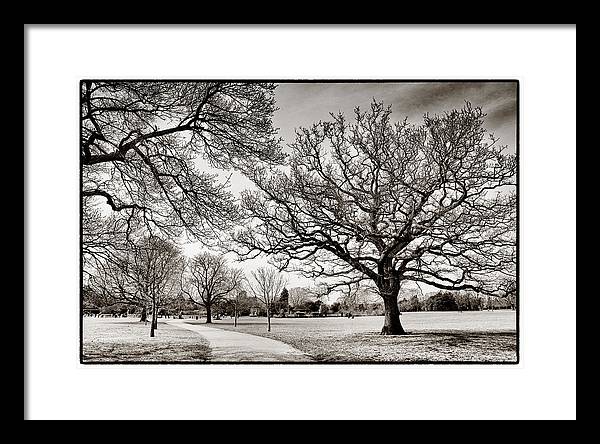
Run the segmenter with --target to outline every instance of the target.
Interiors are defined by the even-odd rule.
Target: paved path
[[[266,362],[287,362],[310,361],[311,359],[307,354],[280,341],[244,333],[230,331],[208,326],[204,324],[194,324],[178,319],[163,320],[177,327],[193,331],[199,334],[209,341],[211,352],[210,361],[225,362],[249,362],[253,361]]]

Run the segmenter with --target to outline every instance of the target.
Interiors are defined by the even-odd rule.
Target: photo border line
[[[485,366],[502,365],[516,366],[521,363],[521,325],[520,246],[520,153],[521,99],[520,80],[515,78],[489,79],[491,78],[451,79],[446,78],[438,79],[427,78],[419,79],[268,79],[229,78],[203,79],[171,79],[85,78],[79,80],[79,98],[77,115],[80,116],[82,103],[81,90],[84,81],[154,82],[213,82],[276,83],[516,83],[516,144],[515,153],[517,161],[516,188],[517,205],[516,222],[516,271],[517,294],[516,299],[516,361],[510,361],[391,361],[349,361],[287,362],[257,361],[209,361],[199,362],[163,361],[130,361],[92,362],[83,360],[83,164],[80,156],[79,162],[79,229],[79,276],[80,280],[79,297],[79,363],[86,366],[105,365],[212,365],[268,365],[272,366],[303,365],[313,366],[326,365],[425,365],[481,365]],[[79,143],[81,144],[83,122],[79,118]]]

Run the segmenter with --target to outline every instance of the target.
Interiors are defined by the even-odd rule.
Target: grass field
[[[156,362],[163,361],[202,362],[208,359],[210,352],[207,341],[199,335],[191,331],[182,329],[160,322],[154,338],[149,337],[150,325],[145,325],[136,318],[97,318],[83,317],[83,362]]]
[[[274,339],[288,344],[306,353],[316,362],[517,362],[516,312],[512,311],[477,312],[434,312],[404,313],[401,317],[402,324],[409,334],[405,336],[379,336],[384,317],[369,316],[350,319],[343,317],[311,318],[272,318],[272,332],[266,332],[266,318],[240,318],[237,328],[233,326],[233,319],[214,320],[212,327]],[[149,338],[149,326],[139,322],[138,318],[85,318],[83,322],[83,362],[206,362],[211,356],[209,344],[200,334],[161,322],[154,338]],[[203,320],[185,320],[188,324],[203,323]]]
[[[516,315],[514,311],[476,312],[434,312],[404,313],[401,318],[404,328],[411,334],[404,336],[380,336],[379,332],[383,324],[383,317],[370,316],[351,319],[339,317],[317,318],[272,318],[272,332],[266,332],[266,318],[240,318],[237,328],[233,326],[233,320],[225,319],[213,322],[215,327],[267,337],[285,342],[310,355],[317,361],[354,362],[460,362],[464,361],[501,362],[516,362],[517,356]]]

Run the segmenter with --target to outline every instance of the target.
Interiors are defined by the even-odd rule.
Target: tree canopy
[[[484,127],[485,113],[467,103],[462,109],[455,109],[440,115],[425,115],[421,125],[390,121],[392,109],[374,101],[367,112],[355,109],[354,122],[349,124],[343,114],[332,115],[332,120],[298,129],[291,150],[289,170],[257,167],[251,175],[258,189],[246,191],[241,198],[247,221],[244,228],[236,233],[236,240],[244,248],[243,257],[251,257],[263,253],[275,255],[283,269],[294,265],[307,276],[326,278],[331,288],[367,280],[373,281],[384,298],[396,299],[402,281],[412,281],[424,283],[443,289],[470,290],[497,295],[505,291],[507,279],[516,275],[516,201],[515,188],[517,161]]]
[[[81,142],[83,229],[84,260],[110,249],[109,235],[123,234],[127,236],[139,227],[168,236],[177,236],[184,232],[207,245],[238,220],[239,210],[226,182],[218,182],[216,175],[202,171],[202,164],[218,168],[244,170],[257,161],[268,164],[279,163],[284,157],[271,119],[275,108],[274,93],[275,85],[263,83],[192,82],[164,82],[99,81],[87,80],[81,82]]]
[[[216,255],[206,252],[198,254],[189,260],[182,274],[180,283],[182,293],[195,303],[204,307],[207,312],[206,322],[211,323],[212,308],[225,301],[233,294],[241,291],[242,282],[244,277],[242,270],[230,267],[225,258],[221,255]]]

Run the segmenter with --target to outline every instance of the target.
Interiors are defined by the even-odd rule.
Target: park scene
[[[517,187],[517,82],[507,81],[354,81],[128,81],[82,80],[80,84],[81,172],[81,362],[86,364],[171,363],[518,363],[518,320]]]

